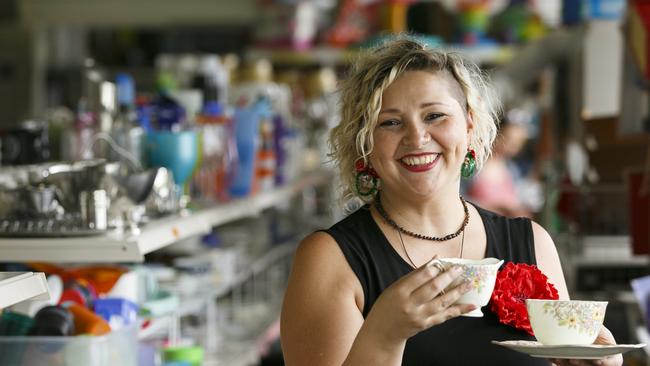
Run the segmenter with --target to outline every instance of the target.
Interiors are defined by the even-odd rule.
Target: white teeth
[[[410,166],[418,165],[422,165],[429,164],[433,162],[437,156],[437,154],[433,154],[433,155],[420,156],[416,157],[406,157],[401,160],[406,164]]]

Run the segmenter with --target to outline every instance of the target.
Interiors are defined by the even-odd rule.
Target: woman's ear
[[[472,141],[474,130],[475,125],[473,113],[470,109],[467,113],[467,127],[468,141]]]

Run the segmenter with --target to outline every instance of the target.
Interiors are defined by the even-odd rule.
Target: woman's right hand
[[[468,304],[453,304],[457,299],[471,288],[470,283],[463,283],[453,288],[444,291],[454,280],[462,274],[462,267],[454,266],[443,272],[434,265],[436,256],[429,263],[404,276],[387,288],[378,298],[368,315],[363,327],[378,340],[380,344],[388,347],[403,343],[409,338],[421,331],[475,309],[476,305]]]

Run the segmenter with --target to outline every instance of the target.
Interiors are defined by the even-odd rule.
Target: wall
[[[190,25],[205,24],[234,24],[253,23],[256,15],[256,0],[113,0],[109,1],[101,0],[20,0],[19,5],[19,11],[22,23],[30,25],[38,25],[51,24],[107,26],[111,25],[162,26],[169,24],[186,24]]]

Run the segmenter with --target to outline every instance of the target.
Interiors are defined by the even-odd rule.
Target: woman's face
[[[374,147],[370,157],[370,162],[381,178],[382,188],[426,197],[450,189],[458,190],[461,165],[466,154],[470,133],[473,126],[459,102],[464,97],[459,85],[452,77],[444,73],[435,73],[423,71],[408,71],[395,80],[383,93],[381,107],[376,127],[373,133]]]

